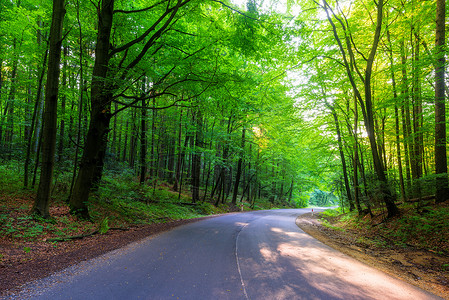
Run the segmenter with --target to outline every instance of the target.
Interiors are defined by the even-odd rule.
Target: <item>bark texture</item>
[[[49,206],[54,165],[54,158],[56,147],[57,117],[57,103],[59,87],[59,80],[60,68],[63,22],[65,14],[65,0],[54,0],[53,5],[52,22],[50,30],[50,41],[48,65],[47,80],[45,94],[45,105],[43,131],[42,154],[42,163],[40,181],[35,202],[31,211],[46,218],[49,217]]]

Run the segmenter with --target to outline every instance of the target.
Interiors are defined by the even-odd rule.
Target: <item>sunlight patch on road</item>
[[[279,243],[277,248],[280,258],[288,258],[298,271],[298,277],[303,276],[308,278],[308,283],[315,288],[324,291],[336,297],[341,296],[342,287],[346,294],[369,298],[378,299],[379,291],[388,290],[389,299],[406,299],[407,293],[403,288],[399,286],[398,281],[385,275],[381,272],[370,268],[363,264],[355,261],[351,258],[342,254],[336,254],[330,249],[319,247],[313,243],[309,243],[302,245],[294,240],[288,243]],[[333,280],[328,280],[325,278],[333,278]]]
[[[261,249],[260,247],[260,252],[262,257],[263,257],[265,261],[272,263],[276,263],[278,259],[279,254],[273,251],[267,247],[262,247]]]
[[[234,224],[237,226],[245,227],[245,226],[249,225],[249,223],[241,222],[235,222]]]

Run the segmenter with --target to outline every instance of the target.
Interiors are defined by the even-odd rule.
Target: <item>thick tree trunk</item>
[[[52,22],[50,30],[50,36],[49,57],[45,98],[44,128],[43,133],[43,144],[42,163],[40,181],[35,201],[32,210],[32,212],[42,216],[45,218],[49,217],[49,205],[51,190],[51,186],[53,175],[54,159],[56,144],[57,120],[57,105],[59,82],[60,67],[62,36],[63,23],[65,12],[65,0],[53,0],[53,7]]]
[[[111,115],[110,109],[111,103],[110,83],[107,78],[109,67],[109,59],[110,35],[112,26],[113,16],[114,0],[104,0],[100,9],[99,15],[98,28],[95,62],[92,75],[91,96],[91,117],[84,150],[79,172],[74,187],[70,200],[70,207],[72,212],[85,217],[89,217],[87,204],[95,170],[99,161],[99,149],[102,149],[107,137]]]
[[[447,171],[446,133],[445,108],[445,26],[445,0],[437,0],[436,19],[436,40],[435,44],[438,55],[435,71],[435,171],[438,176],[436,182],[436,202],[439,203],[449,199],[449,195]]]

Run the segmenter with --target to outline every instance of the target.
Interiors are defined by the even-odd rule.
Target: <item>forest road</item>
[[[435,296],[365,265],[323,244],[301,231],[295,224],[295,217],[311,209],[283,209],[279,210],[229,214],[185,225],[159,235],[148,238],[95,259],[84,262],[44,279],[30,284],[11,298],[18,299],[194,299],[321,299],[325,300],[332,299],[441,299]]]

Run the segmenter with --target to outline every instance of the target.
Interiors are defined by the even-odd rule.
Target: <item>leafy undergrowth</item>
[[[343,214],[336,210],[327,210],[322,215],[323,225],[333,229],[355,233],[359,235],[359,243],[368,247],[405,247],[410,246],[427,250],[436,253],[449,256],[449,200],[444,203],[425,207],[418,209],[412,204],[407,203],[400,206],[401,216],[388,220],[384,220],[384,214],[380,211],[373,211],[374,217],[372,218],[368,215],[361,218],[354,212]]]
[[[103,182],[98,191],[93,193],[89,201],[89,212],[92,220],[82,219],[70,214],[68,205],[65,201],[68,197],[71,175],[67,173],[61,172],[57,174],[52,193],[52,201],[50,205],[50,212],[51,218],[46,220],[30,214],[36,191],[32,189],[23,189],[21,169],[13,164],[8,166],[0,166],[0,243],[16,244],[45,241],[50,242],[59,240],[63,238],[87,235],[91,233],[105,233],[111,228],[117,229],[150,224],[163,223],[171,221],[189,219],[235,211],[240,208],[226,204],[222,204],[217,207],[208,201],[193,204],[189,190],[183,190],[179,193],[170,189],[171,185],[163,182],[140,184],[131,171],[124,169],[119,172],[107,171],[103,177]],[[272,208],[268,201],[261,201],[254,209],[261,209]],[[245,202],[243,210],[250,210],[250,204]],[[18,170],[10,170],[16,166]]]
[[[190,205],[188,201],[184,203],[171,198],[156,201],[149,201],[130,195],[139,191],[137,184],[132,191],[116,193],[116,197],[108,199],[100,192],[93,195],[90,202],[89,209],[92,220],[86,220],[70,214],[68,205],[60,200],[54,200],[50,208],[51,219],[46,220],[29,214],[33,203],[34,192],[22,192],[20,196],[16,195],[0,194],[0,241],[16,242],[49,241],[60,238],[88,234],[98,230],[100,233],[104,233],[110,228],[124,228],[135,225],[139,225],[168,222],[173,220],[188,219],[228,212],[229,206],[214,207],[211,203],[201,203],[197,205]],[[168,193],[165,189],[161,189],[154,192],[156,197]]]

